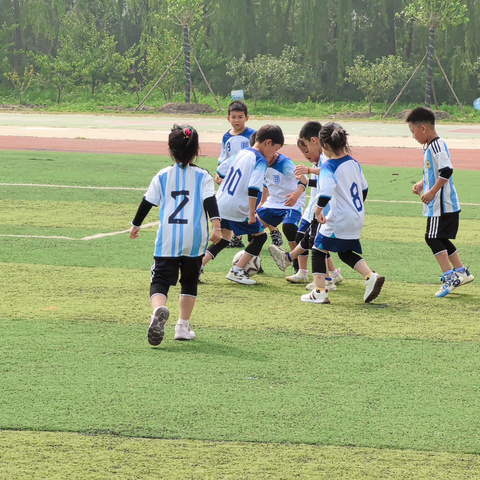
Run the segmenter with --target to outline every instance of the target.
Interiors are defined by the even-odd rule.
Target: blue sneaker
[[[440,290],[435,293],[435,297],[444,297],[449,294],[453,292],[461,283],[461,281],[455,271],[451,275],[445,276],[442,275],[440,278],[442,283]]]

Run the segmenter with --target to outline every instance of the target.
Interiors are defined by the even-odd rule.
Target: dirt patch
[[[168,103],[158,109],[160,112],[170,114],[200,114],[213,113],[216,111],[208,105],[204,104],[188,103]]]
[[[436,120],[440,120],[449,119],[451,118],[451,116],[448,112],[437,110],[433,110],[435,117]],[[403,111],[395,115],[396,118],[398,118],[402,120],[406,120],[407,117],[411,111],[412,110],[403,110]]]
[[[336,113],[335,115],[331,115],[330,119],[331,118],[336,119],[366,119],[374,117],[378,114],[374,112],[368,113],[370,112],[363,112],[345,111],[347,112]]]

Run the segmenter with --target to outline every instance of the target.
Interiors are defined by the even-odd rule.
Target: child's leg
[[[267,240],[267,235],[265,231],[260,232],[262,233],[254,234],[252,235],[252,239],[249,243],[245,249],[245,252],[237,263],[235,267],[239,269],[244,269],[247,264],[251,259],[252,257],[257,256],[261,253],[262,248],[264,244]]]
[[[228,247],[233,232],[230,230],[222,228],[222,239],[216,244],[210,244],[207,248],[205,255],[202,261],[202,266],[205,266],[208,262],[212,260],[224,249]]]
[[[315,248],[312,251],[312,272],[316,291],[325,291],[325,281],[327,268],[326,263],[327,252],[323,250],[319,250]]]
[[[187,322],[189,321],[195,305],[196,297],[191,296],[187,295],[180,295],[179,300],[179,319]]]

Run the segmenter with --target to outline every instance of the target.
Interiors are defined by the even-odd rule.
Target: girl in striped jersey
[[[166,307],[168,292],[171,285],[176,285],[180,271],[181,294],[179,300],[179,318],[175,328],[175,340],[193,340],[195,336],[188,323],[195,304],[197,293],[197,281],[209,237],[208,216],[211,220],[213,229],[210,239],[216,245],[221,239],[220,220],[216,198],[213,179],[208,171],[193,164],[199,149],[198,135],[194,127],[174,125],[169,136],[169,148],[174,164],[159,171],[154,177],[139,207],[130,231],[130,238],[134,239],[138,238],[141,224],[153,206],[159,206],[159,227],[155,244],[154,261],[152,268],[150,295],[153,313],[148,331],[148,342],[155,347],[163,341],[165,324],[169,316],[169,311]]]
[[[426,242],[431,249],[443,273],[441,277],[442,286],[435,294],[438,297],[444,297],[460,286],[472,282],[474,278],[463,264],[454,245],[450,240],[456,238],[459,222],[460,205],[458,197],[453,181],[453,170],[448,149],[443,139],[438,136],[435,127],[435,116],[431,110],[423,107],[418,107],[410,112],[406,120],[414,138],[424,146],[424,178],[414,185],[412,191],[420,196],[423,203],[423,215],[427,217],[427,227],[425,237]]]

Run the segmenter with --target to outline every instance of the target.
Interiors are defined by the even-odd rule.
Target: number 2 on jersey
[[[189,201],[188,194],[189,196],[189,190],[183,190],[181,191],[171,191],[171,196],[175,199],[180,196],[183,196],[183,198],[176,208],[174,212],[169,216],[168,221],[171,224],[187,224],[189,219],[176,218],[181,211],[187,204]]]

